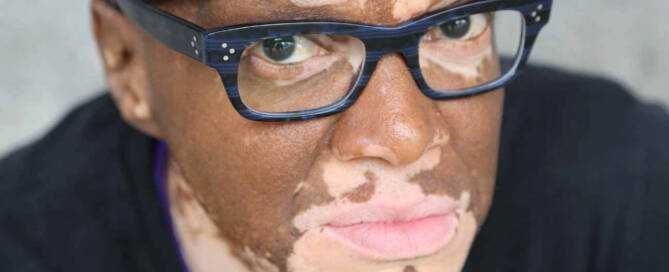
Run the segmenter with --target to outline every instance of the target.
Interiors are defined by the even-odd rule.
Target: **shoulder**
[[[125,124],[108,96],[101,96],[75,109],[44,137],[32,144],[15,151],[0,161],[0,258],[10,260],[0,265],[0,270],[15,271],[41,271],[75,266],[81,268],[89,264],[94,266],[97,261],[107,260],[111,265],[118,252],[102,252],[111,245],[113,229],[116,225],[113,221],[119,219],[115,215],[120,212],[120,199],[123,176],[122,166],[119,159],[119,152],[124,149],[124,144],[134,138],[145,138]],[[88,252],[87,261],[73,262],[84,252]]]
[[[12,153],[0,161],[0,176],[4,182],[0,192],[11,200],[21,198],[27,194],[39,194],[46,191],[62,189],[68,187],[62,185],[79,182],[82,175],[88,175],[106,161],[112,161],[113,151],[118,143],[119,133],[123,131],[125,126],[120,119],[109,97],[103,96],[80,106],[71,112],[43,137],[35,142]]]
[[[75,159],[73,155],[80,151],[88,150],[91,146],[100,147],[105,145],[96,144],[95,140],[103,138],[109,142],[112,136],[109,132],[113,130],[118,131],[122,124],[110,98],[105,95],[83,104],[72,111],[44,136],[35,142],[11,153],[0,161],[0,165],[4,178],[17,177],[21,174],[27,174],[30,178],[39,173],[32,170],[37,169],[51,168],[54,164],[69,163],[67,159]],[[53,167],[52,169],[61,172],[74,169],[62,169],[62,167]]]
[[[592,179],[600,179],[605,174],[625,174],[642,176],[644,181],[652,180],[662,174],[668,174],[669,168],[665,166],[669,157],[666,141],[669,137],[669,114],[664,106],[642,101],[635,97],[623,86],[613,81],[594,76],[582,75],[548,68],[532,67],[509,87],[506,97],[501,149],[501,169],[526,169],[531,166],[547,170],[551,169],[551,174],[587,173],[598,173]],[[611,184],[618,181],[630,185],[637,184],[617,175],[615,180],[603,181],[597,185]],[[504,162],[514,162],[513,166]]]
[[[667,159],[668,149],[658,149],[669,135],[669,115],[664,107],[644,102],[631,95],[627,89],[619,84],[609,80],[591,76],[580,75],[553,69],[532,67],[508,88],[505,105],[501,150],[501,165],[503,169],[516,167],[525,168],[532,166],[552,169],[553,173],[567,173],[584,172],[599,173],[627,171],[640,175],[646,175],[665,168],[654,169],[652,159]],[[514,161],[514,166],[505,163]]]
[[[669,247],[668,235],[662,235],[663,243],[640,239],[644,232],[658,233],[661,227],[669,228],[669,213],[660,206],[665,202],[664,192],[669,192],[669,149],[666,142],[669,137],[669,116],[662,106],[645,103],[632,96],[622,85],[609,80],[546,68],[531,67],[507,88],[500,151],[499,171],[495,196],[489,218],[477,242],[473,255],[482,258],[493,245],[509,249],[513,256],[499,254],[494,258],[518,269],[533,271],[545,271],[549,267],[555,271],[624,271],[639,263],[642,257],[634,252],[654,249],[664,253]]]

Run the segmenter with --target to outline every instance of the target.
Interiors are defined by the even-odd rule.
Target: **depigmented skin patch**
[[[443,8],[457,1],[455,0],[396,0],[392,1],[383,1],[385,2],[374,1],[375,5],[383,4],[387,5],[390,10],[392,10],[392,16],[397,20],[407,20],[418,15],[434,9],[435,8]],[[324,7],[336,5],[339,6],[349,6],[347,7],[356,6],[362,9],[368,8],[367,4],[369,0],[289,0],[298,7],[307,7],[311,8],[318,7]]]
[[[218,0],[200,1],[195,4],[188,4],[186,9],[180,1],[168,2],[160,5],[163,9],[168,10],[181,16],[206,28],[214,28],[223,26],[284,21],[313,20],[347,21],[358,23],[386,25],[397,25],[407,20],[420,16],[424,13],[447,7],[454,4],[467,1],[449,0],[431,0],[427,10],[424,10],[425,0],[281,0],[265,0],[250,0],[240,1]],[[410,12],[396,12],[397,2],[401,2],[405,5],[418,6],[421,8],[412,8]],[[417,1],[418,4],[409,3],[412,1]]]
[[[281,123],[252,122],[241,117],[231,105],[217,72],[185,56],[179,54],[147,38],[146,44],[138,47],[135,54],[146,67],[152,112],[161,131],[162,138],[170,148],[170,160],[181,169],[179,175],[192,189],[192,195],[217,231],[212,241],[223,241],[235,258],[243,261],[248,268],[258,266],[260,257],[282,271],[288,271],[291,257],[299,256],[305,234],[316,238],[314,231],[297,231],[293,224],[295,218],[309,209],[339,201],[349,201],[343,195],[359,186],[346,187],[338,197],[328,192],[334,179],[324,180],[325,163],[336,161],[350,165],[374,161],[376,178],[389,174],[391,169],[401,172],[425,156],[439,152],[439,162],[416,173],[402,185],[412,185],[415,191],[438,196],[460,196],[465,190],[471,194],[472,220],[468,222],[475,226],[487,211],[492,197],[503,96],[502,90],[474,97],[444,101],[430,100],[417,89],[403,59],[395,54],[384,55],[358,101],[347,111],[333,116],[303,122]],[[206,27],[280,20],[331,19],[387,25],[402,23],[392,15],[392,9],[387,0],[367,0],[366,6],[375,8],[362,10],[339,5],[300,9],[288,0],[273,0],[225,1],[214,0],[201,2],[202,9],[171,4],[163,5],[169,11]],[[452,252],[465,259],[471,238],[461,238],[462,246]],[[374,191],[392,191],[393,185],[378,179]],[[395,265],[393,269],[399,271],[409,264],[424,272],[414,261]],[[368,152],[373,144],[391,152]],[[433,140],[438,133],[449,141],[443,142]],[[194,253],[203,252],[198,247],[184,250]],[[176,197],[187,203],[189,197]],[[205,10],[221,11],[209,14]],[[367,182],[362,171],[362,183]]]
[[[425,195],[459,195],[463,190],[467,190],[473,184],[481,184],[484,189],[493,185],[495,174],[491,172],[492,176],[481,177],[477,175],[473,175],[471,172],[467,172],[468,166],[460,159],[456,155],[452,149],[450,152],[444,152],[442,159],[449,162],[449,164],[438,167],[431,171],[425,171],[413,177],[410,182],[412,183],[419,184]],[[479,190],[470,190],[472,201],[469,207],[473,212],[479,222],[482,222],[487,212],[487,203],[480,202],[481,194],[488,194],[492,192],[482,192]]]
[[[220,233],[217,227],[211,220],[198,201],[194,196],[192,189],[182,177],[179,167],[172,162],[168,168],[168,194],[170,206],[171,217],[174,223],[174,227],[176,238],[179,242],[185,260],[191,271],[209,271],[225,269],[240,272],[244,272],[248,271],[248,266],[238,259],[233,256],[231,249],[224,239],[220,238]],[[266,271],[278,271],[278,269],[271,269],[271,266],[266,266]]]
[[[289,257],[289,270],[293,271],[322,272],[334,272],[338,271],[355,272],[382,271],[400,271],[408,266],[413,266],[416,271],[427,272],[460,272],[463,266],[473,239],[478,229],[478,224],[474,216],[467,206],[470,201],[468,192],[463,192],[458,201],[458,208],[456,212],[458,216],[458,228],[454,237],[446,246],[434,254],[420,258],[390,261],[378,261],[362,258],[350,248],[334,242],[332,236],[322,229],[313,229],[308,231],[300,238],[295,246],[295,253]],[[320,245],[330,245],[324,248]]]
[[[396,0],[393,9],[393,17],[399,20],[407,20],[411,18],[417,14],[423,13],[428,10],[431,4],[432,0]]]

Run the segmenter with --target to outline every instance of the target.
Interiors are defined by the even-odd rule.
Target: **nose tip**
[[[436,118],[438,111],[433,101],[422,94],[410,73],[402,56],[396,53],[384,56],[378,63],[373,74],[358,100],[352,107],[342,114],[333,133],[332,144],[333,153],[341,160],[349,160],[361,158],[373,158],[383,160],[389,164],[396,166],[407,164],[417,160],[431,145],[440,129]]]

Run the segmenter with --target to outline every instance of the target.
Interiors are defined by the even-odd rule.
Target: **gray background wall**
[[[44,133],[72,107],[86,98],[97,94],[104,86],[100,61],[90,32],[88,0],[69,0],[65,1],[43,0],[0,0],[0,155],[29,142]],[[669,25],[669,2],[662,0],[556,0],[552,21],[541,35],[534,51],[532,61],[615,78],[636,92],[643,99],[669,105],[669,89],[664,85],[669,83]]]

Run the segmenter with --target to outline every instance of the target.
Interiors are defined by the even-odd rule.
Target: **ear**
[[[160,130],[153,113],[152,93],[150,87],[146,64],[143,60],[144,36],[143,32],[120,11],[101,0],[93,0],[91,5],[93,30],[105,67],[106,79],[112,96],[123,118],[133,126],[146,134],[157,138],[161,138]]]

